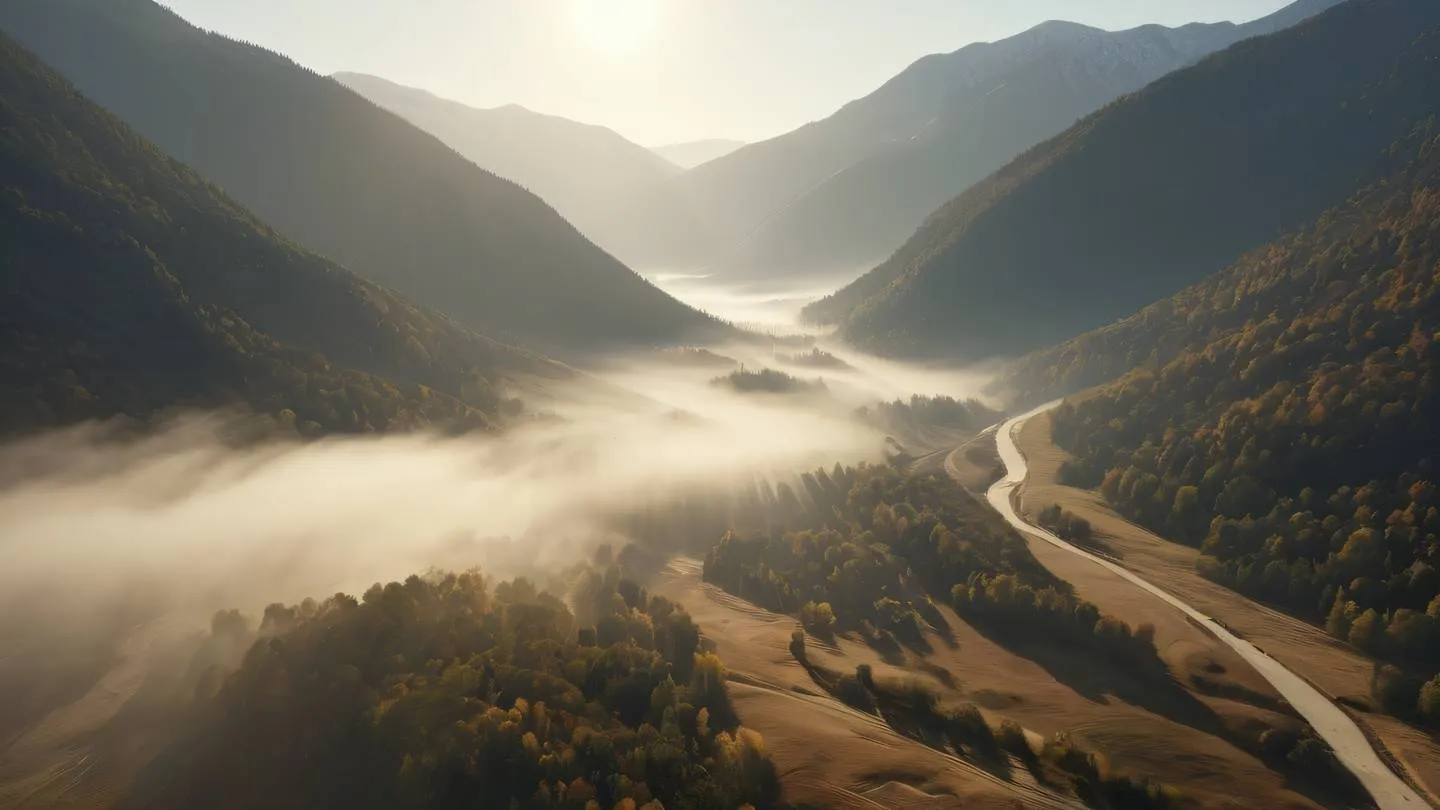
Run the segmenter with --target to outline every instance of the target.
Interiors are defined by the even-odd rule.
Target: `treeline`
[[[217,615],[211,637],[196,658],[196,726],[154,763],[134,793],[144,807],[171,807],[538,808],[611,809],[778,807],[778,780],[759,735],[738,725],[719,658],[698,651],[699,631],[682,608],[626,582],[613,567],[588,574],[575,594],[576,611],[522,579],[489,587],[479,573],[437,575],[374,586],[359,600],[343,595],[293,606],[271,605],[255,631],[234,611]],[[233,671],[225,671],[226,651],[246,650]]]
[[[908,401],[898,399],[860,408],[855,412],[858,418],[883,430],[896,431],[930,426],[979,431],[1000,421],[1001,414],[974,398],[959,400],[945,395],[931,396],[913,395]]]
[[[809,501],[791,522],[748,537],[729,532],[705,557],[704,579],[775,612],[795,614],[817,635],[853,630],[881,649],[904,645],[922,646],[927,625],[945,632],[947,625],[931,596],[948,601],[962,617],[997,629],[1042,634],[1162,668],[1153,644],[1153,627],[1135,630],[1077,597],[1033,558],[1023,540],[953,482],[933,476],[909,476],[892,467],[863,465],[807,475],[804,480]]]
[[[1078,545],[1087,546],[1094,542],[1094,533],[1091,524],[1085,519],[1063,508],[1058,504],[1052,504],[1039,512],[1036,518],[1037,524],[1051,531],[1060,538]]]
[[[722,387],[744,394],[756,393],[777,394],[799,394],[826,393],[828,389],[823,380],[808,381],[778,370],[766,368],[756,371],[747,369],[743,367],[726,375],[714,378],[711,384],[717,387]]]
[[[809,368],[839,370],[845,370],[853,368],[850,364],[831,353],[816,347],[807,352],[786,353],[776,354],[776,359],[787,364]]]
[[[1410,698],[1382,700],[1388,707],[1440,723],[1440,681],[1430,679],[1440,665],[1440,512],[1435,483],[1440,437],[1440,281],[1434,272],[1440,252],[1440,137],[1425,128],[1391,151],[1409,161],[1408,169],[1320,220],[1314,227],[1258,253],[1210,282],[1184,293],[1188,344],[1175,358],[1154,371],[1135,372],[1079,406],[1062,406],[1054,415],[1054,438],[1078,458],[1065,474],[1073,483],[1096,486],[1121,513],[1173,539],[1200,547],[1200,570],[1207,577],[1326,626],[1331,633],[1406,669]]]

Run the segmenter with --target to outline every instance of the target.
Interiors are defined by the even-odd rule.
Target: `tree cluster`
[[[478,573],[418,577],[369,589],[359,601],[341,594],[321,602],[269,607],[256,633],[234,611],[217,615],[210,641],[197,659],[197,728],[152,765],[157,807],[206,807],[524,808],[709,808],[778,807],[778,780],[758,734],[739,726],[726,690],[724,666],[713,654],[698,652],[699,632],[682,609],[623,580],[614,569],[592,573],[574,598],[591,625],[524,579],[489,586]],[[249,645],[237,667],[226,672],[215,649]]]
[[[1146,668],[1161,666],[1153,644],[1153,628],[1132,629],[1079,598],[1037,562],[1019,536],[954,483],[934,476],[909,476],[893,467],[864,465],[828,473],[822,470],[806,477],[807,504],[789,523],[752,536],[729,533],[706,555],[704,579],[776,612],[795,614],[816,635],[853,630],[879,648],[923,644],[925,628],[947,626],[931,597],[949,601],[966,619],[1031,634],[1037,633],[1143,662]]]
[[[1064,540],[1083,546],[1091,544],[1094,539],[1093,528],[1087,520],[1063,508],[1058,504],[1052,504],[1039,512],[1036,518],[1038,525],[1051,531]]]
[[[857,409],[856,415],[861,420],[888,432],[898,432],[930,426],[950,428],[977,432],[1000,421],[1000,413],[973,398],[960,400],[944,395],[931,396],[913,395],[908,401],[899,399]]]
[[[765,368],[755,371],[742,367],[729,374],[712,379],[712,385],[727,388],[739,394],[824,394],[829,390],[822,380],[808,381],[775,369]]]

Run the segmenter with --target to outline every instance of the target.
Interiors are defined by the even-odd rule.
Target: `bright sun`
[[[655,38],[661,26],[664,0],[573,0],[574,21],[581,39],[591,48],[606,55],[621,56],[637,51]]]

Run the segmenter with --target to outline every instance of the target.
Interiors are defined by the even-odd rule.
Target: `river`
[[[988,490],[987,497],[991,505],[1016,529],[1102,566],[1182,611],[1240,655],[1276,689],[1333,749],[1338,760],[1356,776],[1381,810],[1424,810],[1430,807],[1414,789],[1392,771],[1381,759],[1357,724],[1325,695],[1251,643],[1235,635],[1211,618],[1120,565],[1067,543],[1054,534],[1025,522],[1015,511],[1011,496],[1029,474],[1026,462],[1014,440],[1014,434],[1027,419],[1058,406],[1058,400],[1006,421],[996,431],[998,451],[1007,475]]]

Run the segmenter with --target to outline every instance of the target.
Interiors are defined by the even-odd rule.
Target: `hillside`
[[[331,78],[436,137],[485,170],[512,181],[541,197],[587,236],[603,245],[615,208],[644,189],[651,188],[678,174],[680,169],[657,154],[627,140],[610,129],[543,114],[514,105],[491,109],[478,109],[373,76],[339,72]]]
[[[1362,0],[1344,4],[1283,33],[1244,42],[1114,104],[1017,160],[937,211],[893,257],[858,281],[805,311],[809,318],[842,324],[844,334],[860,345],[891,354],[969,359],[1025,351],[1071,337],[1191,284],[1286,230],[1301,226],[1385,170],[1385,149],[1436,110],[1436,30],[1440,25],[1440,6],[1421,0]]]
[[[653,147],[651,151],[678,167],[688,169],[721,157],[745,146],[745,142],[725,139],[708,139],[676,143]]]
[[[661,210],[641,212],[646,217],[661,217],[679,210],[709,227],[687,252],[668,257],[670,264],[710,265],[734,276],[870,268],[897,248],[933,210],[1031,146],[1059,132],[1115,98],[1238,40],[1280,29],[1337,0],[1304,0],[1270,17],[1244,25],[1198,24],[1175,29],[1153,26],[1111,33],[1072,23],[1049,22],[1005,40],[969,45],[955,52],[924,57],[868,95],[845,105],[831,116],[709,162],[675,180]]]
[[[270,52],[197,29],[150,0],[21,0],[0,5],[0,26],[164,150],[201,173],[271,225],[308,248],[489,335],[571,355],[618,346],[663,344],[726,331],[719,323],[676,302],[586,240],[538,197],[475,166],[433,137],[331,81]]]
[[[1374,697],[1387,711],[1433,725],[1440,724],[1440,525],[1435,498],[1440,330],[1440,137],[1432,123],[1395,146],[1395,157],[1407,163],[1403,171],[1364,191],[1308,228],[1252,254],[1218,276],[1181,293],[1145,317],[1132,318],[1085,345],[1085,351],[1108,352],[1115,366],[1151,356],[1147,346],[1161,346],[1153,361],[1054,416],[1054,439],[1077,457],[1065,474],[1073,483],[1095,487],[1121,514],[1177,542],[1199,546],[1198,571],[1208,578],[1323,625],[1330,633],[1399,667],[1377,671]]]
[[[185,717],[191,724],[140,777],[123,806],[134,808],[315,808],[542,808],[787,807],[778,798],[778,781],[759,735],[740,726],[726,686],[723,664],[714,654],[699,653],[700,631],[682,608],[662,598],[650,599],[612,565],[592,599],[572,607],[523,579],[492,584],[477,572],[373,585],[360,599],[347,595],[267,608],[258,627],[233,610],[219,613],[184,678],[196,696]]]
[[[485,428],[493,422],[500,405],[498,392],[515,375],[571,376],[569,369],[482,338],[289,243],[187,168],[170,159],[6,37],[0,36],[0,216],[6,236],[0,243],[0,432],[9,433],[123,414],[143,420],[173,408],[238,406],[293,422],[302,433],[365,431],[447,422]]]
[[[872,267],[885,259],[938,207],[1028,149],[1117,98],[1237,41],[1278,31],[1339,0],[1300,2],[1272,15],[1246,24],[1194,24],[1174,29],[1155,25],[1115,32],[1054,20],[1005,40],[968,46],[952,54],[928,56],[853,106],[895,107],[889,96],[931,99],[915,110],[906,130],[869,144],[866,152],[797,194],[763,222],[726,263],[734,272],[765,273]]]

